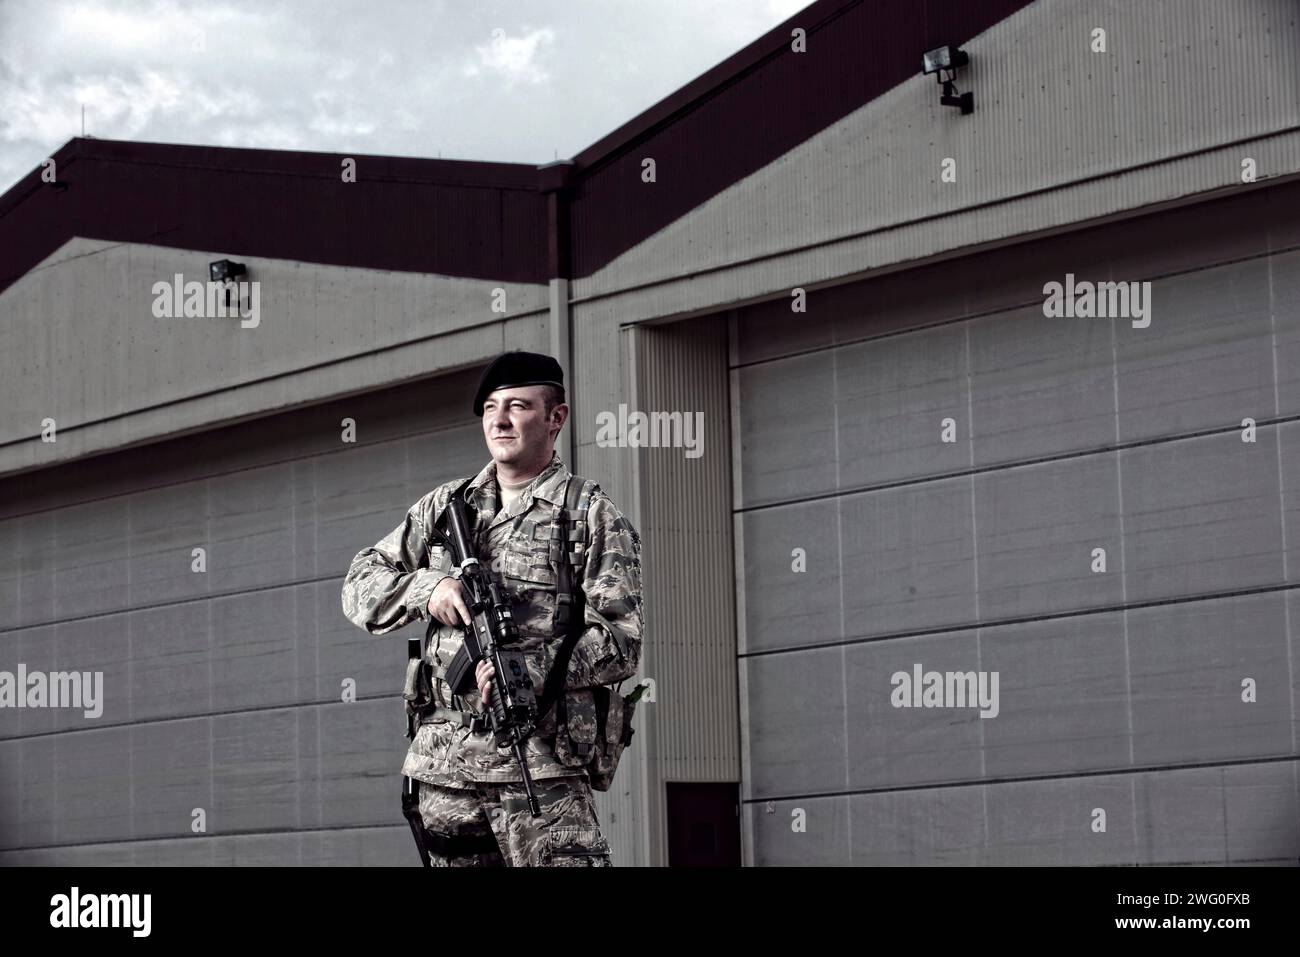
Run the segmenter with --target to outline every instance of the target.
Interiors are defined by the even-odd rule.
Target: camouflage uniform
[[[507,866],[562,866],[611,866],[609,846],[600,831],[590,788],[584,777],[561,777],[535,782],[534,789],[542,816],[533,818],[527,806],[526,796],[521,784],[479,784],[473,792],[427,785],[420,787],[420,811],[427,829],[450,836],[492,835],[498,844],[497,850],[451,857],[430,854],[432,866]]]
[[[497,749],[490,731],[476,732],[447,720],[420,724],[406,757],[401,773],[421,782],[420,807],[428,829],[444,834],[495,833],[503,858],[515,866],[554,859],[607,861],[608,847],[600,833],[585,771],[560,763],[555,754],[555,716],[551,708],[525,746],[528,768],[543,806],[543,816],[533,822],[525,807],[521,817],[512,800],[523,789],[507,786],[522,781],[510,749]],[[508,593],[535,688],[541,689],[563,636],[554,629],[556,572],[549,559],[550,523],[562,502],[569,471],[555,453],[550,463],[522,492],[510,508],[501,512],[495,463],[490,463],[471,481],[464,495],[478,513],[472,532],[476,552]],[[587,546],[581,581],[586,598],[584,629],[571,654],[565,690],[619,682],[634,675],[639,664],[642,629],[639,534],[610,499],[598,486],[589,502]],[[353,560],[342,588],[343,611],[351,621],[376,636],[430,617],[426,606],[437,584],[452,571],[448,549],[432,542],[432,525],[461,481],[442,484],[412,506],[403,523],[373,547],[361,550]],[[481,694],[476,689],[452,702],[445,671],[463,642],[462,626],[438,625],[424,652],[433,672],[435,704],[479,712]]]

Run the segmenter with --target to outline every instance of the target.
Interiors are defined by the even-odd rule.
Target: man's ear
[[[547,431],[553,439],[559,436],[560,430],[564,428],[565,421],[568,421],[568,406],[562,402],[557,406],[551,410],[551,419]]]

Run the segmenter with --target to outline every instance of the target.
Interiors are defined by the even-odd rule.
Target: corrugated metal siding
[[[966,45],[973,62],[959,75],[959,88],[974,90],[976,109],[970,117],[939,105],[937,84],[914,69],[893,88],[672,221],[610,265],[573,283],[579,300],[745,262],[747,267],[716,286],[708,273],[685,284],[692,294],[679,304],[677,291],[647,289],[643,293],[673,311],[703,308],[702,291],[716,307],[783,286],[799,285],[961,246],[1139,206],[1201,190],[1240,186],[1240,160],[1254,155],[1260,179],[1300,170],[1294,145],[1279,155],[1269,141],[1216,156],[1185,156],[1199,150],[1300,127],[1300,15],[1293,0],[1195,0],[1114,4],[1040,0],[989,28]],[[755,261],[875,231],[874,255],[829,246],[819,251],[827,263],[806,264],[786,276],[782,260]],[[642,187],[640,206],[670,203],[686,186],[661,168],[659,184]],[[625,322],[647,316],[632,293],[611,307]],[[1094,26],[1107,28],[1109,53],[1093,54],[1088,45]],[[949,156],[956,161],[957,182],[940,182],[940,162]],[[994,205],[1038,190],[1051,190],[1026,205]]]
[[[742,656],[750,860],[755,863],[1106,864],[1294,862],[1300,854],[1300,805],[1296,785],[1300,631],[1295,605],[1300,395],[1300,236],[1283,252],[1269,240],[1270,227],[1292,231],[1279,187],[1266,214],[1267,194],[1151,217],[1141,232],[1119,225],[835,290],[792,322],[786,303],[739,313],[733,384],[737,395]],[[1149,330],[1110,320],[1043,318],[1042,283],[1078,268],[1080,279],[1152,280],[1154,312]],[[927,669],[1000,672],[1001,714],[987,721],[970,711],[893,709],[890,676],[917,663]],[[791,575],[789,552],[808,548],[808,574]],[[1238,433],[1246,415],[1259,422],[1257,443],[1243,444]],[[944,417],[957,421],[957,443],[935,441]],[[1243,676],[1259,682],[1258,704],[1240,701]],[[1108,552],[1108,574],[1090,572],[1092,548]],[[1104,834],[1088,829],[1097,806],[1109,814]],[[788,826],[796,807],[809,814],[805,833]]]
[[[703,455],[688,460],[681,449],[645,449],[641,451],[645,539],[651,552],[652,587],[647,588],[647,613],[655,621],[654,662],[646,672],[657,679],[656,761],[663,781],[739,781],[739,770],[731,525],[726,512],[730,497],[728,389],[721,372],[725,369],[727,330],[724,320],[714,319],[638,331],[638,386],[643,411],[703,412]]]
[[[842,117],[917,73],[922,52],[944,43],[961,43],[1024,6],[1027,0],[917,0],[901,3],[866,0],[856,3],[820,3],[809,6],[764,39],[771,51],[716,87],[699,91],[691,100],[678,93],[672,98],[674,109],[639,136],[607,154],[604,140],[576,158],[587,170],[571,208],[574,276],[584,276],[725,188],[766,165]],[[645,157],[656,158],[658,182],[652,186],[641,182],[641,164]],[[807,30],[807,53],[791,51],[793,25]],[[696,249],[687,258],[706,252]]]
[[[703,455],[687,460],[681,448],[637,449],[635,485],[643,547],[646,635],[642,673],[656,681],[657,701],[642,707],[645,838],[651,865],[668,863],[665,782],[732,782],[740,780],[731,529],[728,517],[730,496],[728,396],[725,380],[727,333],[722,320],[710,319],[658,329],[640,328],[625,330],[626,362],[632,384],[620,397],[632,410],[704,413]]]
[[[575,378],[583,387],[573,399],[579,473],[598,479],[637,526],[642,538],[645,628],[641,674],[656,681],[658,701],[642,705],[636,718],[637,736],[620,766],[614,789],[597,800],[618,864],[657,865],[667,864],[665,781],[738,781],[739,770],[732,564],[731,556],[728,397],[725,383],[726,329],[715,319],[693,327],[619,331],[616,324],[589,322],[575,316],[573,347]],[[604,410],[617,414],[620,403],[645,411],[704,411],[705,418],[704,456],[688,461],[680,449],[607,448],[595,444],[597,415]]]

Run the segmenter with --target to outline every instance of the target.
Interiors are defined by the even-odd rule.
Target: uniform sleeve
[[[431,493],[411,507],[402,523],[375,545],[361,550],[353,559],[342,586],[342,608],[347,618],[373,635],[382,635],[400,628],[413,621],[428,617],[427,604],[438,583],[449,574],[450,568],[429,567],[447,564],[435,558],[446,550],[439,545],[431,549],[426,539],[425,520],[435,493]]]
[[[639,666],[643,628],[640,550],[640,538],[635,528],[606,495],[595,497],[589,509],[589,539],[583,585],[585,595],[584,630],[573,649],[566,678],[566,690],[617,682],[633,677]]]

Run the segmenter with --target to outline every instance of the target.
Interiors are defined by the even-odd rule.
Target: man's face
[[[524,467],[549,459],[553,448],[552,429],[557,433],[567,406],[562,403],[554,407],[548,420],[543,403],[548,387],[535,385],[499,389],[490,393],[484,402],[482,422],[485,440],[495,462]]]

